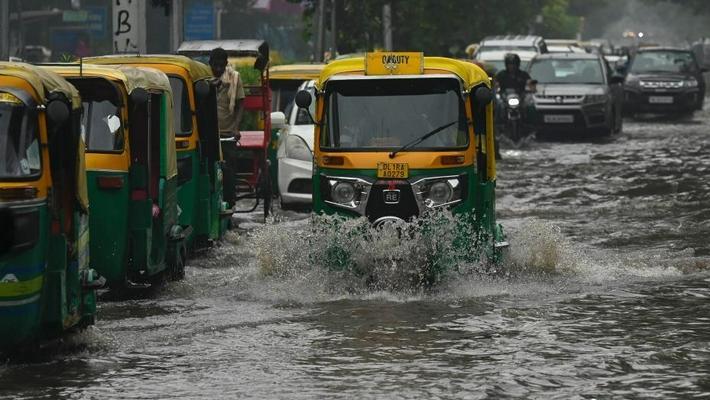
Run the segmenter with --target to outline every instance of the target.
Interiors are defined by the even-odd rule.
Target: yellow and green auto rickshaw
[[[84,108],[82,126],[86,144],[87,183],[92,213],[90,218],[92,263],[112,288],[128,288],[151,283],[167,274],[173,278],[183,277],[186,252],[186,241],[193,227],[180,225],[178,220],[180,211],[177,200],[177,165],[173,124],[173,100],[170,82],[165,74],[155,69],[124,66],[100,66],[83,64],[47,66],[64,77],[80,91]]]
[[[0,352],[13,350],[20,346],[55,337],[68,330],[93,324],[96,309],[95,288],[101,285],[100,279],[90,267],[89,252],[89,210],[83,157],[84,145],[80,134],[81,100],[76,89],[58,75],[27,64],[2,62],[0,66],[0,206],[5,209],[5,220],[1,227],[5,247],[0,257]]]
[[[313,209],[316,214],[338,215],[347,218],[366,217],[375,227],[419,219],[438,210],[446,209],[468,221],[475,229],[475,238],[462,238],[479,244],[477,249],[490,260],[499,258],[501,248],[507,246],[500,226],[496,223],[495,208],[496,167],[494,149],[492,92],[487,74],[474,64],[446,58],[424,57],[422,53],[368,53],[365,57],[337,60],[325,66],[316,84],[315,147],[313,180]],[[308,109],[314,97],[307,91],[299,91],[295,100],[299,108]]]
[[[98,64],[132,65],[158,69],[167,75],[172,88],[174,109],[173,116],[176,138],[178,178],[178,202],[181,212],[179,217],[180,225],[193,227],[193,233],[188,239],[188,247],[203,247],[213,240],[219,239],[227,228],[231,214],[226,208],[223,198],[223,179],[220,141],[216,101],[216,91],[211,70],[207,65],[184,56],[176,55],[147,55],[143,56],[123,55],[84,58],[83,63]]]

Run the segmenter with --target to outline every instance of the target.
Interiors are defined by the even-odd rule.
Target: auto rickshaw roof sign
[[[422,52],[376,52],[374,53],[367,53],[365,60],[365,75],[415,75],[424,73],[424,57]]]

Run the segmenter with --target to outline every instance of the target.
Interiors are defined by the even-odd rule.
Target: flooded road
[[[307,251],[297,239],[309,222],[305,215],[287,214],[274,225],[242,224],[249,229],[230,236],[226,243],[190,261],[185,282],[172,283],[142,299],[101,303],[96,327],[73,337],[35,362],[13,362],[0,366],[0,398],[99,398],[103,399],[182,398],[550,398],[707,398],[710,386],[710,203],[710,114],[707,110],[691,119],[667,123],[658,120],[626,121],[624,133],[607,140],[579,142],[531,142],[503,151],[504,160],[499,165],[498,214],[511,239],[508,265],[517,272],[508,276],[455,276],[425,294],[417,289],[372,291],[310,266]],[[264,265],[279,267],[279,273],[266,274]]]

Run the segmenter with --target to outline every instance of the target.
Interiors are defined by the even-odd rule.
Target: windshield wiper
[[[390,158],[394,158],[397,153],[404,151],[422,142],[432,136],[459,122],[460,121],[456,120],[452,122],[439,127],[429,132],[417,139],[402,146],[398,149],[390,153],[389,156]]]

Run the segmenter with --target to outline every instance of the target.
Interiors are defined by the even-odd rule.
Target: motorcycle
[[[506,89],[499,92],[497,97],[501,105],[498,109],[502,111],[499,121],[499,131],[510,138],[514,143],[520,141],[525,135],[522,114],[522,99],[519,93],[513,89]]]

